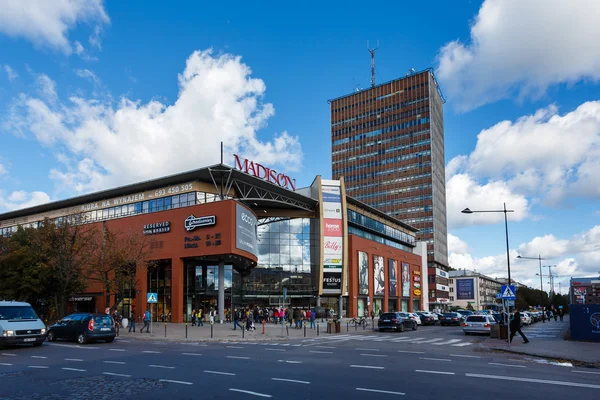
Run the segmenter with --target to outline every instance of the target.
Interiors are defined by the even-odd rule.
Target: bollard
[[[246,337],[245,336],[245,330],[246,322],[243,322],[242,325],[242,338]]]
[[[358,323],[355,321],[354,326],[355,328],[355,332],[357,329]]]
[[[165,339],[167,336],[167,325],[166,321],[164,325],[165,329]]]
[[[306,337],[306,322],[303,323],[304,327],[304,337]]]
[[[265,332],[265,319],[263,319],[262,324],[262,333],[264,336]]]
[[[349,321],[347,321],[347,333],[349,330]]]
[[[316,324],[317,336],[319,336],[319,323]]]
[[[286,336],[289,336],[289,324],[286,324]]]
[[[185,338],[188,338],[188,323],[186,323],[185,328]]]
[[[213,337],[213,327],[214,321],[212,321],[210,322],[211,328],[211,340]]]
[[[362,325],[363,325],[363,332],[366,328],[366,320],[365,320]]]

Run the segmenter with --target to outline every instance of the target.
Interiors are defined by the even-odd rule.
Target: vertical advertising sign
[[[257,217],[250,211],[240,204],[236,202],[236,248],[246,251],[258,257],[257,244]]]
[[[398,287],[397,282],[397,261],[395,260],[388,259],[388,270],[389,292],[389,296],[396,296],[398,295],[397,291]]]
[[[374,258],[374,295],[383,295],[385,286],[384,267],[384,257],[375,255]]]
[[[470,279],[456,279],[456,291],[457,295],[456,300],[474,300],[474,279],[472,278]]]
[[[363,252],[358,251],[358,272],[359,276],[358,279],[359,285],[359,289],[358,293],[368,295],[368,285],[369,281],[368,270],[368,254]]]
[[[342,294],[343,253],[344,249],[343,236],[343,220],[342,205],[340,191],[340,187],[324,184],[322,186],[322,213],[323,217],[322,221],[323,243],[322,256],[323,254],[323,267],[322,294]]]
[[[402,263],[402,296],[405,297],[410,297],[410,286],[411,282],[410,281],[409,264],[407,263]]]

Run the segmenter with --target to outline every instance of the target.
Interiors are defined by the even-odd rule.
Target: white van
[[[0,301],[0,349],[7,345],[12,345],[31,344],[35,346],[39,346],[46,340],[46,326],[33,309],[30,304],[25,302],[5,301]]]

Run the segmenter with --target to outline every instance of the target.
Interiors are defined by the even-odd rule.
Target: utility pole
[[[369,52],[371,56],[371,87],[375,87],[375,52],[379,47],[379,41],[377,41],[377,47],[373,48],[369,48],[369,41],[367,41],[367,49]]]

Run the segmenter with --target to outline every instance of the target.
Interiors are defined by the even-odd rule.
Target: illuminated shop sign
[[[196,217],[193,215],[191,215],[185,219],[184,224],[186,231],[192,231],[197,228],[201,227],[212,226],[216,224],[216,216],[213,215],[211,216]]]
[[[246,159],[241,159],[238,155],[234,154],[235,161],[234,165],[236,169],[255,176],[268,182],[276,184],[284,188],[296,191],[296,181],[288,176],[275,170],[250,160]]]
[[[150,235],[157,234],[166,233],[170,232],[170,224],[169,220],[164,222],[155,223],[149,224],[145,224],[143,228],[143,234],[146,235]]]

